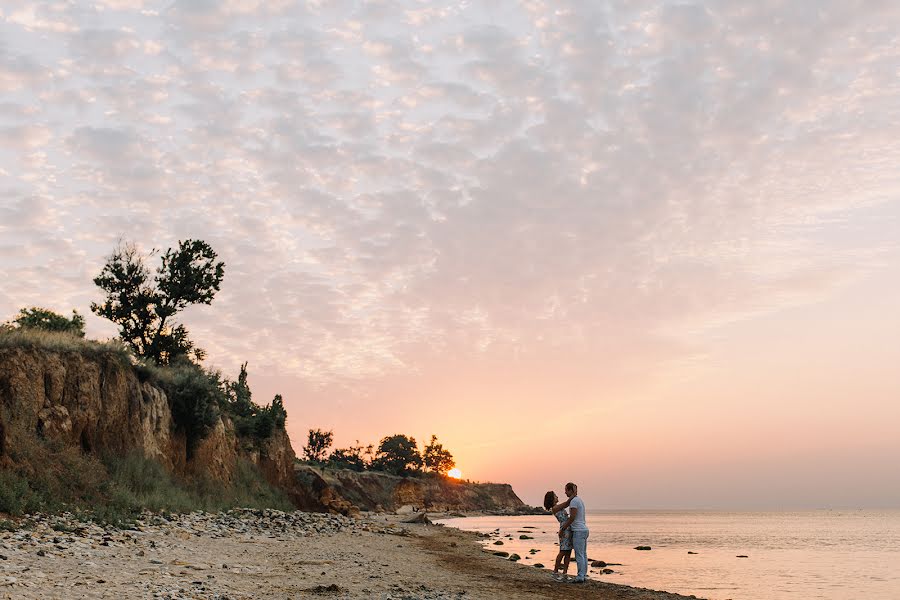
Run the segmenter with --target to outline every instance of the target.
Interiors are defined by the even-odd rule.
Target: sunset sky
[[[337,446],[403,432],[424,443],[433,432],[455,456],[465,478],[509,482],[526,502],[538,504],[544,491],[575,480],[589,508],[713,507],[722,508],[900,507],[900,3],[888,1],[727,1],[711,2],[521,0],[430,2],[418,0],[4,0],[0,10],[0,322],[31,304],[86,315],[89,338],[114,337],[116,328],[88,311],[101,294],[91,281],[121,238],[147,251],[190,238],[207,240],[226,264],[225,283],[211,306],[189,308],[182,320],[208,354],[206,364],[234,377],[245,360],[257,403],[283,393],[294,447],[300,454],[309,427],[334,429]]]

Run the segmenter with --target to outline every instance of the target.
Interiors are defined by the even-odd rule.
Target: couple
[[[544,506],[547,510],[551,511],[560,523],[559,536],[559,552],[556,558],[553,577],[557,580],[572,583],[584,583],[586,578],[588,562],[586,551],[587,540],[589,532],[585,519],[585,509],[583,501],[577,494],[577,486],[570,482],[565,487],[566,501],[559,503],[555,492],[549,491],[545,494]],[[575,579],[568,579],[567,573],[573,547],[577,566],[577,575]]]

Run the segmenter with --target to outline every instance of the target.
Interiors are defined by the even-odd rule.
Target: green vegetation
[[[275,429],[284,429],[287,415],[281,394],[277,394],[268,406],[259,406],[252,401],[252,393],[247,382],[247,362],[242,365],[237,381],[225,380],[222,385],[225,398],[225,408],[234,420],[237,434],[244,437],[252,437],[260,440],[269,438]]]
[[[269,485],[251,462],[240,461],[230,485],[201,476],[182,481],[168,473],[160,464],[137,453],[106,458],[102,461],[75,448],[44,441],[37,441],[11,449],[16,468],[0,470],[0,512],[16,517],[29,513],[70,511],[103,523],[128,524],[143,510],[162,512],[216,511],[239,507],[293,510],[292,506],[285,494]]]
[[[106,342],[100,342],[79,337],[69,332],[59,332],[30,328],[18,328],[7,326],[0,326],[0,349],[7,348],[11,349],[44,350],[59,352],[76,352],[88,357],[112,356],[122,360],[123,364],[130,364],[131,354],[127,347],[117,340]]]
[[[38,307],[22,308],[19,313],[6,327],[10,328],[33,329],[54,332],[68,333],[83,339],[85,335],[84,328],[85,322],[84,317],[74,310],[71,319],[47,309]]]
[[[328,448],[332,445],[333,439],[333,432],[319,429],[310,429],[308,433],[308,443],[303,449],[305,458],[309,461],[316,462],[324,462]]]
[[[161,264],[152,280],[149,270],[134,245],[123,243],[108,257],[103,269],[94,281],[106,294],[105,302],[91,304],[91,311],[119,325],[121,339],[141,358],[149,359],[159,364],[168,364],[180,356],[191,357],[201,362],[206,353],[194,345],[184,325],[173,323],[171,319],[190,304],[210,304],[219,288],[224,275],[224,262],[215,262],[217,255],[206,242],[190,239],[179,243],[177,250],[168,249],[161,258]]]
[[[119,324],[121,340],[98,342],[84,338],[84,318],[74,310],[71,319],[38,306],[21,310],[12,320],[0,324],[0,349],[45,350],[94,358],[112,356],[134,372],[141,382],[149,382],[166,392],[176,430],[185,435],[189,460],[198,443],[209,433],[221,415],[232,419],[243,445],[258,445],[286,426],[287,414],[280,394],[264,407],[253,403],[244,362],[236,382],[223,378],[220,372],[202,367],[204,352],[195,346],[183,325],[172,322],[175,315],[191,304],[210,304],[224,277],[224,262],[215,262],[216,254],[204,241],[188,240],[162,254],[161,263],[153,278],[133,245],[124,244],[115,250],[94,282],[106,293],[104,302],[92,305],[90,310]],[[218,510],[236,507],[293,509],[285,494],[268,485],[252,462],[240,461],[230,485],[200,475],[184,481],[172,476],[161,465],[138,454],[99,458],[76,447],[38,438],[9,444],[2,450],[6,464],[0,471],[0,512],[15,516],[35,512],[74,511],[104,522],[127,522],[144,509],[163,511]]]
[[[328,453],[333,441],[333,432],[320,429],[309,429],[308,434],[308,443],[303,449],[306,462],[327,467],[362,471],[366,470],[379,471],[404,476],[417,476],[425,474],[442,477],[456,465],[452,454],[439,443],[436,436],[432,435],[429,443],[420,455],[415,438],[401,434],[397,434],[383,438],[376,450],[372,444],[363,447],[359,441],[347,448],[337,448]]]
[[[383,438],[377,450],[372,466],[376,470],[380,470],[397,475],[402,475],[420,470],[422,466],[422,458],[418,451],[415,439],[401,434],[397,434]]]
[[[430,442],[423,450],[422,456],[423,466],[431,472],[443,475],[455,467],[455,462],[450,452],[444,449],[442,444],[438,443],[436,435],[432,435]]]

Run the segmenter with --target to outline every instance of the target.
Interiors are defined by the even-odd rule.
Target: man
[[[584,503],[577,494],[577,487],[574,483],[570,482],[565,485],[565,493],[569,500],[569,517],[559,530],[564,531],[569,527],[572,532],[572,541],[577,567],[577,576],[569,583],[585,583],[588,565],[586,548],[589,531],[586,524]]]

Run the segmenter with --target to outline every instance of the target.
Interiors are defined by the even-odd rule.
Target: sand
[[[89,525],[58,524],[51,516],[14,531],[0,532],[0,599],[141,598],[223,600],[305,598],[402,599],[579,599],[673,600],[682,596],[592,581],[580,586],[552,581],[549,571],[501,559],[481,549],[477,534],[435,525],[400,523],[400,516],[370,515],[355,520],[296,512],[275,518],[269,513],[250,513],[220,518],[189,516],[164,522],[149,517],[134,531],[108,530]]]

